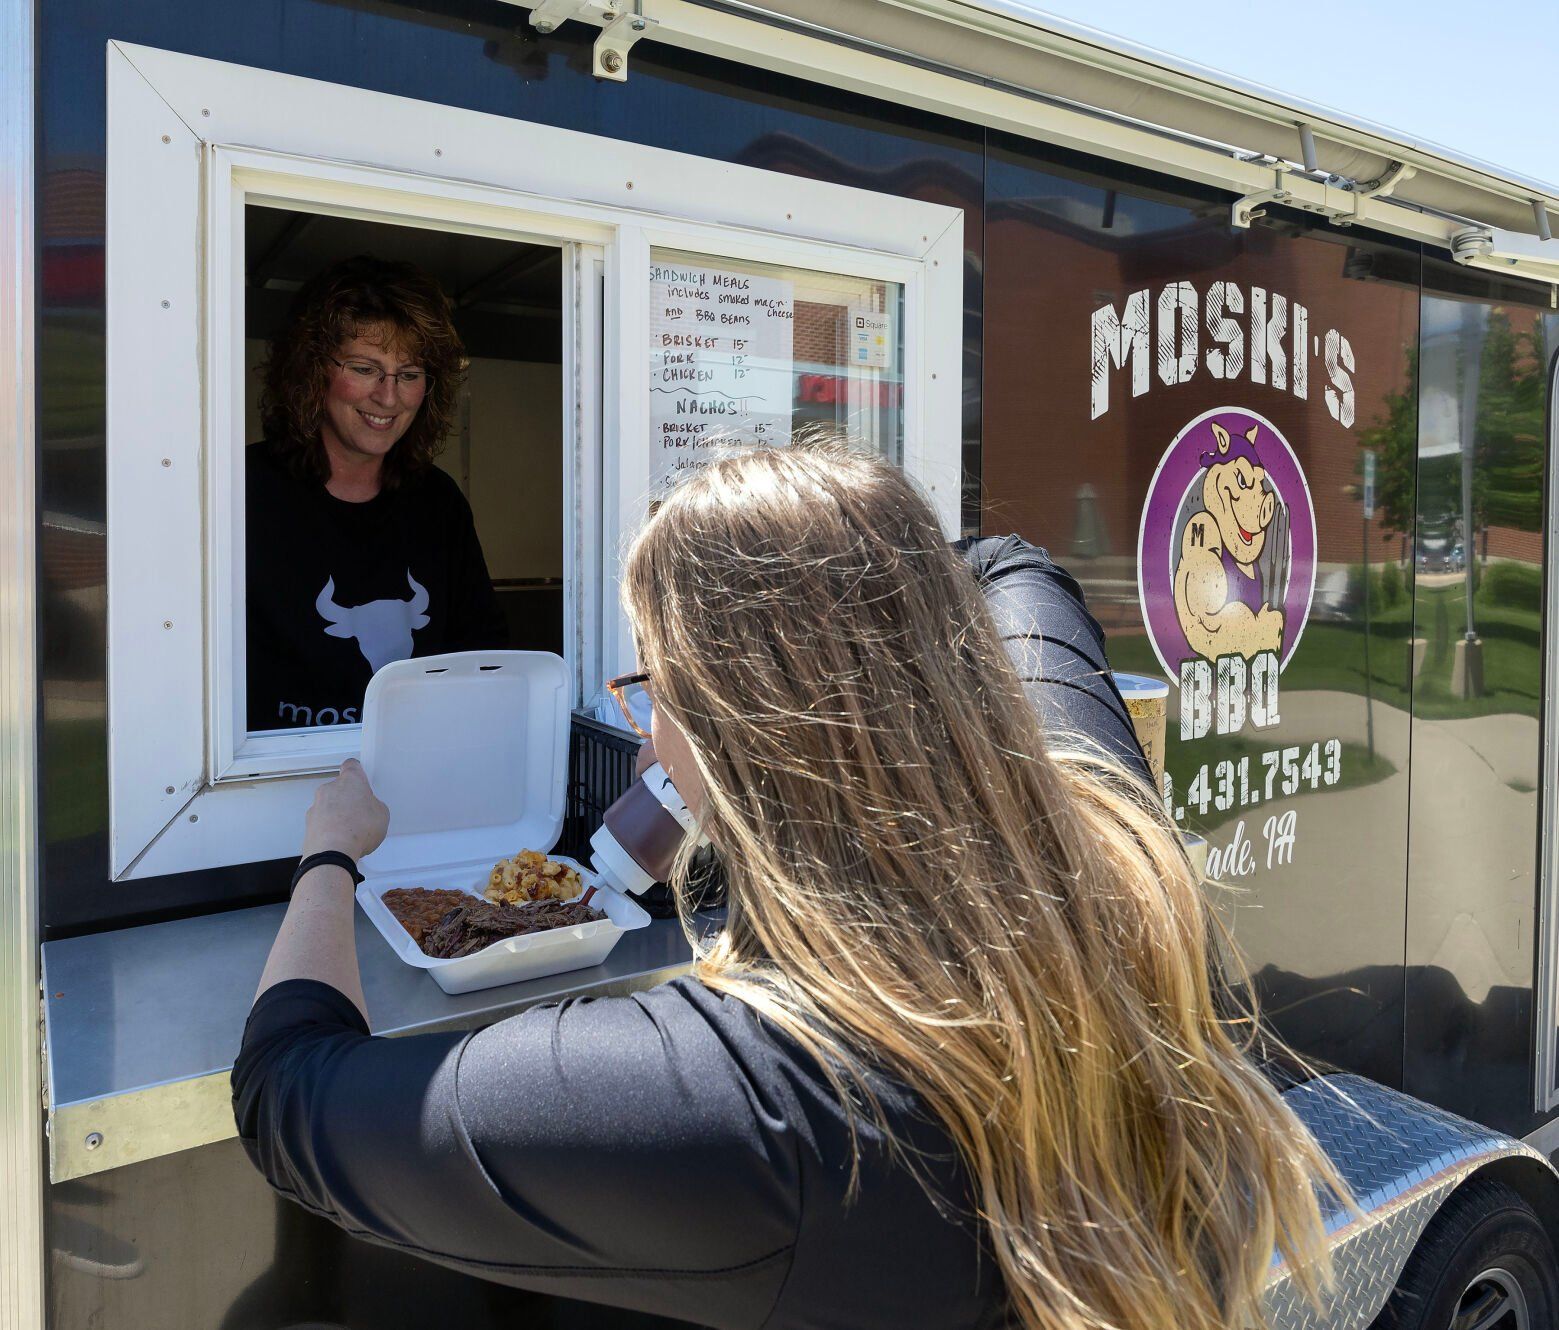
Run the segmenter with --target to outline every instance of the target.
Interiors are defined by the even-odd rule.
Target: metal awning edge
[[[656,41],[1227,189],[1239,195],[1271,189],[1273,158],[1286,167],[1301,160],[1300,123],[1317,137],[1318,171],[1286,170],[1287,206],[1329,217],[1340,224],[1365,226],[1450,251],[1462,264],[1559,285],[1559,246],[1539,239],[1533,200],[1559,213],[1559,191],[1473,161],[1457,161],[1437,146],[1386,137],[1391,132],[1298,104],[1278,93],[1183,62],[1178,69],[1140,49],[1076,26],[1070,34],[1041,14],[1006,14],[1010,0],[642,0]],[[603,27],[617,18],[610,0],[569,0],[567,17]],[[508,0],[519,8],[534,9],[538,0]],[[1392,171],[1399,162],[1414,172]]]
[[[881,0],[885,4],[941,17],[951,21],[982,24],[995,34],[1013,40],[1013,27],[1057,54],[1073,59],[1092,60],[1112,68],[1126,67],[1201,100],[1238,107],[1263,116],[1276,125],[1308,124],[1312,131],[1343,142],[1353,142],[1386,156],[1417,158],[1424,166],[1451,171],[1460,177],[1523,202],[1538,198],[1559,209],[1559,186],[1453,148],[1353,114],[1055,15],[1028,8],[1017,0]]]

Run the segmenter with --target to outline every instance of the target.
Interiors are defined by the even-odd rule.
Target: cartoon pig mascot
[[[1284,626],[1283,612],[1270,608],[1271,591],[1264,593],[1258,562],[1277,508],[1276,496],[1265,486],[1266,474],[1255,448],[1258,426],[1254,424],[1242,435],[1232,435],[1215,421],[1211,426],[1218,450],[1204,454],[1203,511],[1190,516],[1181,537],[1181,553],[1174,580],[1174,600],[1180,624],[1190,648],[1210,660],[1235,653],[1248,659],[1261,651],[1281,651]]]

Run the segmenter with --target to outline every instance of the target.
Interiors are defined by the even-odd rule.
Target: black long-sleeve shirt
[[[247,715],[251,731],[359,722],[365,687],[376,670],[393,659],[507,646],[508,629],[490,580],[469,507],[452,478],[432,466],[364,503],[336,500],[321,482],[300,480],[289,473],[266,443],[246,449],[246,533]]]
[[[346,1230],[494,1280],[720,1327],[795,1330],[984,1330],[1009,1324],[1003,1289],[951,1141],[902,1085],[884,1074],[873,1082],[892,1135],[908,1145],[919,1175],[860,1117],[859,1193],[849,1197],[851,1146],[845,1114],[818,1064],[744,1004],[685,978],[630,997],[579,1000],[530,1010],[479,1032],[373,1039],[346,997],[317,981],[288,981],[256,1001],[233,1073],[234,1109],[243,1145],[273,1187]],[[1070,580],[1030,546],[995,543],[961,550],[987,581],[1010,644],[1046,709],[1109,748],[1134,747],[1128,719],[1111,685],[1088,681],[1104,671],[1102,637]]]
[[[534,1008],[478,1032],[373,1039],[346,997],[317,981],[288,981],[263,993],[250,1017],[232,1081],[239,1133],[252,1159],[278,1191],[350,1231],[489,1279],[719,1327],[827,1330],[980,1329],[1004,1325],[1001,1280],[980,1238],[947,1137],[917,1112],[909,1094],[884,1077],[875,1085],[894,1132],[908,1140],[947,1217],[911,1172],[886,1156],[879,1134],[863,1120],[860,1193],[848,1202],[850,1143],[842,1108],[815,1063],[740,1002],[682,978],[645,993]]]
[[[1000,635],[1047,730],[1055,739],[1088,743],[1151,786],[1152,777],[1124,703],[1108,667],[1103,629],[1088,611],[1078,582],[1050,560],[1048,553],[1014,535],[959,541],[955,547],[981,584]]]

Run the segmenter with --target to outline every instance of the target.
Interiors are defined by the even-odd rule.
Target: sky
[[[1306,0],[1302,3],[1196,0],[1043,0],[1025,5],[1097,28],[1445,146],[1559,188],[1559,63],[1559,4],[1553,0],[1416,0]]]

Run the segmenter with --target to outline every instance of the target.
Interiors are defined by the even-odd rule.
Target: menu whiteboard
[[[792,429],[794,295],[790,280],[695,265],[658,261],[651,263],[650,356],[651,492],[659,492],[731,447],[787,442]]]

